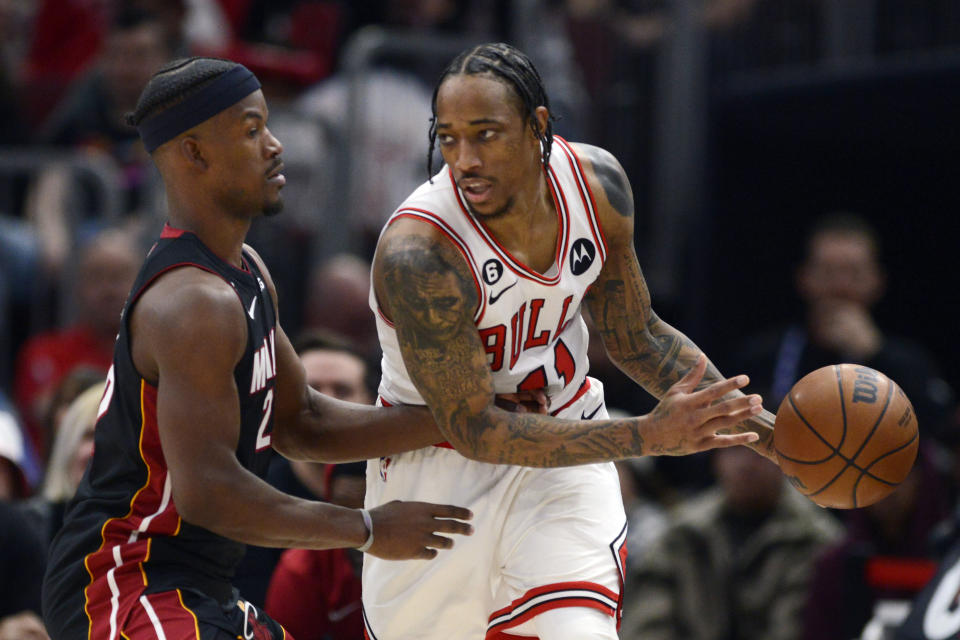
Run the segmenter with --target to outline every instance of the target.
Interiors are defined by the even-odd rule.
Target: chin
[[[267,217],[272,217],[278,215],[283,210],[284,204],[283,199],[279,199],[274,202],[265,204],[262,211],[263,215]]]
[[[486,219],[491,219],[499,217],[509,212],[513,204],[513,198],[509,198],[508,201],[498,208],[491,210],[492,205],[488,204],[485,208],[488,210],[484,211],[478,211],[472,204],[465,200],[465,202],[469,211],[476,217]]]

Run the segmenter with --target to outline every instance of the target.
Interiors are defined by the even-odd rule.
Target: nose
[[[456,150],[456,157],[454,165],[455,169],[461,172],[467,172],[475,170],[481,166],[481,160],[479,155],[475,146],[468,141],[465,140],[460,142]]]
[[[282,154],[283,150],[283,145],[272,133],[269,129],[266,130],[267,136],[267,149],[269,157],[274,157]]]

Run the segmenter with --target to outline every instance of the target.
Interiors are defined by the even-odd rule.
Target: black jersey
[[[221,601],[230,599],[233,570],[244,554],[245,546],[182,520],[172,499],[172,488],[159,437],[156,411],[157,388],[141,376],[133,365],[129,336],[129,318],[135,303],[157,277],[175,268],[192,266],[218,275],[234,288],[247,323],[249,343],[233,374],[239,393],[241,427],[236,455],[242,466],[263,478],[270,460],[275,374],[275,308],[256,263],[245,251],[242,268],[236,268],[217,257],[193,234],[167,226],[147,257],[124,308],[113,359],[96,426],[94,455],[51,548],[43,596],[44,617],[53,638],[117,638],[117,627],[142,594],[181,588],[199,590]]]

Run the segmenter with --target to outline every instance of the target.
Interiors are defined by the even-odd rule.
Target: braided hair
[[[509,85],[522,103],[522,108],[531,128],[541,143],[543,165],[548,165],[552,146],[552,123],[554,119],[551,114],[543,131],[540,130],[536,117],[536,107],[543,106],[549,108],[549,101],[540,76],[532,62],[523,52],[505,43],[485,43],[464,51],[455,58],[442,73],[434,89],[432,97],[432,116],[430,122],[428,159],[428,178],[433,176],[433,156],[437,135],[437,99],[440,87],[448,77],[456,75],[471,75],[490,74]]]
[[[128,125],[136,127],[145,120],[179,103],[187,97],[213,81],[224,73],[239,65],[232,61],[217,58],[203,57],[193,57],[172,61],[159,69],[151,78],[142,92],[133,111],[125,115],[125,120]]]

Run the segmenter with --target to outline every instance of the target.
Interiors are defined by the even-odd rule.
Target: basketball
[[[881,372],[864,366],[849,364],[835,364],[817,369],[798,381],[783,400],[776,414],[774,441],[781,470],[795,488],[820,506],[845,509],[867,506],[885,497],[906,478],[914,463],[918,448],[918,425],[913,406],[900,387]]]

